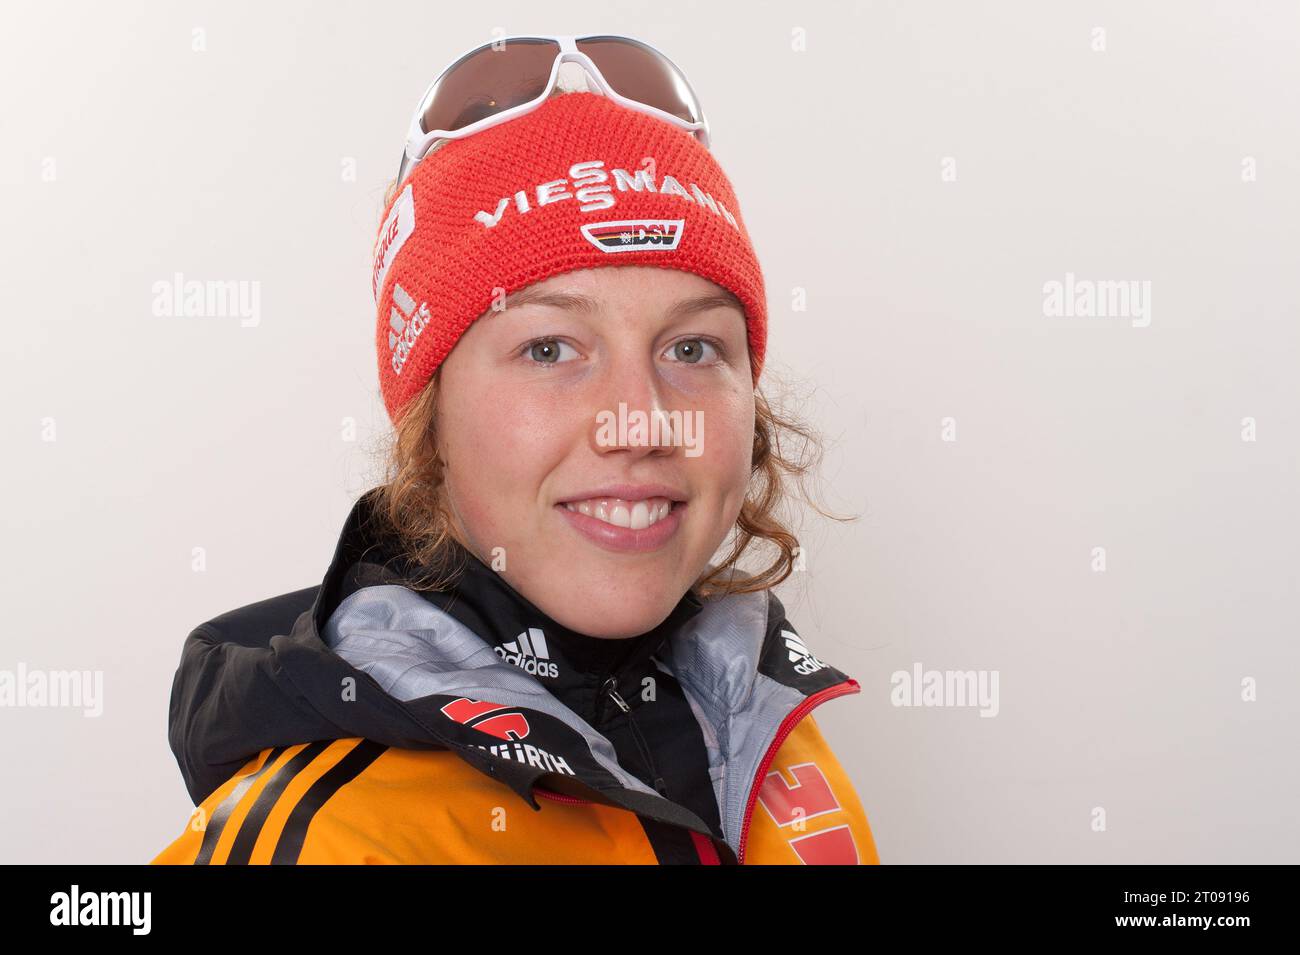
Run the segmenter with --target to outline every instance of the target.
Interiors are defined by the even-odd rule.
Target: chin
[[[573,630],[592,637],[622,638],[635,636],[654,628],[672,611],[680,597],[673,599],[652,600],[642,597],[631,601],[624,595],[608,591],[601,595],[575,594],[575,604],[580,608],[571,618],[560,621]]]

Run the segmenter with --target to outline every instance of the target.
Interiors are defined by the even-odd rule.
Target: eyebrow
[[[502,310],[524,305],[542,305],[592,316],[600,312],[600,304],[595,298],[578,293],[545,291],[532,287],[527,287],[506,297]],[[737,297],[730,293],[713,293],[680,300],[667,310],[667,319],[673,320],[723,307],[736,308],[744,314],[744,307]]]

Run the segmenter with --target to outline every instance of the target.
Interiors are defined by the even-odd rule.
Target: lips
[[[687,506],[687,494],[675,486],[664,484],[637,484],[621,483],[591,488],[565,497],[555,503],[554,509],[564,520],[566,524],[590,542],[613,552],[646,552],[658,550],[673,538],[682,524]]]
[[[675,486],[666,484],[641,484],[620,483],[588,488],[559,499],[557,503],[564,504],[604,498],[616,498],[632,502],[657,498],[666,498],[673,502],[683,502],[687,500],[687,494]]]
[[[605,550],[618,553],[646,553],[660,550],[674,538],[682,524],[688,505],[684,502],[674,502],[666,498],[633,500],[622,498],[596,498],[555,504],[554,510],[572,530],[579,534],[587,541]],[[657,511],[663,515],[650,522],[650,502],[657,503]],[[597,516],[602,502],[605,506],[605,519]],[[625,518],[628,522],[627,526],[611,523]],[[633,522],[648,521],[645,527],[636,527]],[[583,513],[584,506],[591,513]]]
[[[629,500],[617,497],[597,497],[576,501],[563,502],[563,506],[569,511],[579,513],[614,526],[639,530],[652,526],[667,517],[673,507],[673,501],[666,497],[654,497],[638,500]]]

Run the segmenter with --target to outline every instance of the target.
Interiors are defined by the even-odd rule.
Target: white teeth
[[[564,503],[566,509],[618,526],[636,530],[645,529],[667,516],[672,509],[672,502],[666,498],[654,498],[632,501],[615,498],[602,498]]]

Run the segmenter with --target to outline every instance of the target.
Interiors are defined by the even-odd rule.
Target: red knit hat
[[[390,419],[395,425],[411,399],[418,395],[470,324],[490,309],[503,288],[506,295],[562,272],[613,265],[657,266],[696,273],[733,292],[745,308],[754,384],[762,369],[766,336],[766,307],[763,277],[729,181],[708,149],[686,131],[592,92],[555,95],[533,112],[468,137],[445,143],[418,163],[388,207],[375,246],[373,285],[378,309],[377,344],[380,388]]]

